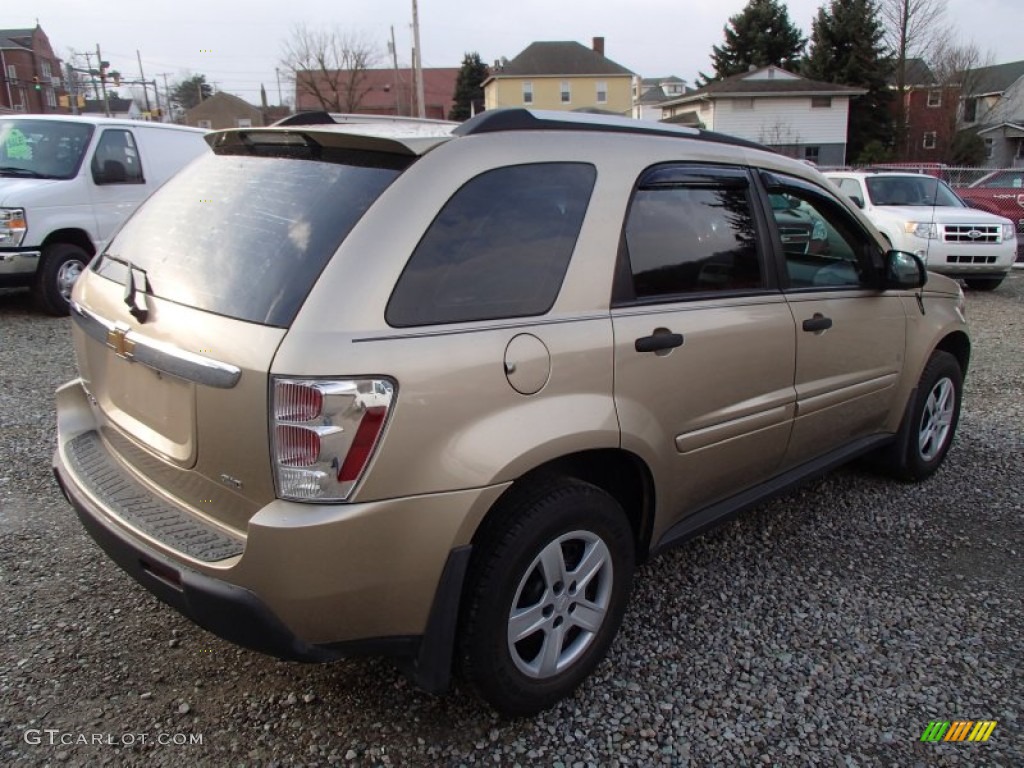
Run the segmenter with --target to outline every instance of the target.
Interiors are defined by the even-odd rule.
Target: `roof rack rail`
[[[452,131],[454,136],[468,136],[493,132],[543,130],[562,130],[625,133],[695,139],[768,151],[772,150],[754,142],[710,131],[686,127],[651,123],[623,117],[549,110],[535,110],[512,107],[487,110],[466,121]]]

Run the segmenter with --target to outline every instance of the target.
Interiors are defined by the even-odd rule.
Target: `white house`
[[[717,81],[690,93],[661,103],[663,121],[704,128],[765,144],[785,154],[828,166],[840,166],[846,163],[847,131],[850,99],[866,93],[864,89],[810,80],[777,67],[769,66]]]
[[[693,90],[687,88],[685,80],[673,75],[668,77],[646,78],[635,77],[633,84],[633,104],[632,115],[633,119],[660,121],[662,116],[660,105],[664,101],[677,98]]]
[[[969,78],[971,85],[969,92],[963,94],[962,126],[975,128],[985,142],[988,164],[1001,167],[1024,166],[1024,61],[1017,61],[973,70]]]

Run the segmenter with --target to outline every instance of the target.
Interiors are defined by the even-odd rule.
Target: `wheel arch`
[[[605,491],[621,505],[633,530],[637,563],[643,562],[649,554],[655,507],[655,487],[650,470],[642,459],[631,452],[616,448],[579,451],[551,459],[523,474],[504,491],[485,514],[473,534],[472,541],[477,542],[495,526],[504,523],[504,510],[509,506],[506,502],[513,494],[517,495],[535,485],[549,482],[558,477],[566,477],[589,483]]]
[[[962,375],[966,376],[970,360],[971,347],[967,334],[961,331],[955,331],[948,334],[941,339],[935,347],[935,350],[949,353],[956,359],[960,367]]]
[[[88,233],[82,229],[74,228],[66,228],[52,231],[44,240],[41,247],[45,248],[51,245],[62,243],[73,245],[81,248],[86,251],[90,258],[94,257],[96,253],[96,249]]]

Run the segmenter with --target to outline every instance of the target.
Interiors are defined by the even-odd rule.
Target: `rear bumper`
[[[503,487],[346,505],[315,505],[273,501],[251,518],[246,530],[236,537],[218,529],[146,482],[99,438],[94,415],[80,381],[58,389],[58,447],[52,465],[58,483],[88,532],[116,563],[150,592],[204,628],[233,643],[283,659],[318,662],[358,655],[398,656],[413,679],[428,690],[442,691],[447,685],[462,582],[470,551],[468,540],[478,521]],[[92,446],[84,452],[78,450],[84,441]]]

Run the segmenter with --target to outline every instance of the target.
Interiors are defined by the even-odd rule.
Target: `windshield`
[[[125,285],[130,263],[139,289],[170,301],[241,320],[288,328],[320,273],[352,227],[411,159],[382,153],[324,149],[318,160],[232,155],[207,155],[185,168],[143,204],[116,235],[93,267],[98,274]]]
[[[899,176],[887,175],[866,178],[866,184],[870,201],[877,206],[933,206],[963,208],[967,207],[953,191],[943,182],[930,176],[920,175]]]
[[[0,119],[0,177],[67,179],[76,176],[94,130],[93,125],[61,121],[16,119]]]

